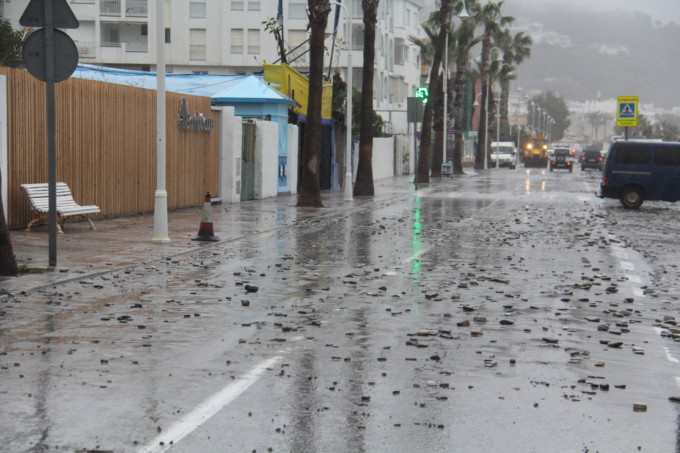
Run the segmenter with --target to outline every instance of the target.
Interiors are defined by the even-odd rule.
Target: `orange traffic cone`
[[[198,234],[199,235],[191,239],[197,241],[219,241],[220,239],[214,235],[212,219],[211,200],[211,196],[210,192],[206,192],[204,201],[203,206],[203,211],[200,225]]]

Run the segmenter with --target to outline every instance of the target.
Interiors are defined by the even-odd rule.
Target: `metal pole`
[[[446,35],[446,39],[444,60],[445,62],[444,67],[443,82],[444,96],[443,119],[443,138],[442,163],[446,163],[446,156],[448,123],[447,112],[448,90],[448,60],[449,38],[449,33],[447,29]]]
[[[489,88],[490,80],[488,80],[486,88],[485,111],[485,117],[484,119],[485,123],[484,146],[484,170],[488,169],[488,153],[487,149],[488,145],[488,117],[489,95]]]
[[[156,0],[156,14],[157,68],[157,151],[157,186],[155,194],[154,227],[152,242],[161,244],[170,243],[168,232],[168,211],[166,184],[166,108],[165,69],[164,48],[165,44],[164,19],[164,0]]]
[[[353,201],[352,168],[352,121],[353,99],[353,83],[352,72],[353,68],[352,55],[352,29],[351,0],[346,0],[347,7],[341,3],[335,2],[330,3],[338,6],[344,11],[346,20],[348,49],[347,58],[347,90],[346,113],[345,117],[346,127],[345,160],[344,200],[345,201]]]
[[[418,189],[417,179],[418,175],[418,155],[416,130],[417,128],[417,120],[413,122],[414,147],[414,190],[417,191]]]
[[[56,146],[56,128],[55,71],[53,5],[52,0],[44,1],[45,30],[46,84],[46,109],[48,153],[48,238],[49,242],[48,253],[49,266],[54,268],[57,264],[57,200],[56,193],[57,171]]]
[[[500,119],[499,104],[500,103],[496,102],[496,117],[497,121],[496,134],[496,168],[500,170],[499,163],[499,144],[500,136],[499,138],[500,128]]]
[[[519,153],[522,149],[521,144],[520,132],[521,126],[518,119],[517,126],[517,139],[516,150],[515,161],[517,164],[519,157]]]

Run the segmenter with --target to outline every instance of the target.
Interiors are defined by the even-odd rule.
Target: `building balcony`
[[[148,51],[148,43],[136,42],[88,42],[76,41],[76,45],[80,58],[84,61],[92,63],[114,63],[119,64],[150,63],[150,58]]]
[[[100,15],[110,17],[122,17],[124,12],[125,17],[139,17],[144,18],[148,17],[148,0],[101,0],[100,5]]]

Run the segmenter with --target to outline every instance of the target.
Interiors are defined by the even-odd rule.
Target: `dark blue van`
[[[604,166],[599,198],[612,198],[619,199],[625,209],[636,209],[640,207],[644,200],[674,202],[680,199],[680,142],[628,141],[616,141],[610,146]]]

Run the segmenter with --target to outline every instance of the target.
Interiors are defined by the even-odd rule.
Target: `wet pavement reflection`
[[[672,314],[677,271],[672,257],[658,252],[676,211],[651,204],[645,220],[590,198],[597,176],[517,171],[490,172],[433,184],[414,192],[407,184],[371,201],[347,205],[334,199],[315,213],[280,202],[218,208],[234,215],[215,234],[228,240],[32,289],[4,294],[0,298],[0,405],[0,444],[12,451],[166,451],[168,445],[145,446],[187,422],[186,434],[169,448],[174,452],[219,451],[621,451],[639,446],[645,451],[672,451],[677,442],[677,411],[666,397],[674,392],[674,369],[664,354],[680,356],[680,347],[657,334],[655,320]],[[213,396],[247,381],[264,362],[263,371],[208,417],[186,421]],[[638,250],[615,237],[631,237],[641,226],[652,225],[656,232],[640,238]],[[648,404],[649,412],[633,412],[632,403]],[[621,339],[621,350],[610,344]]]

